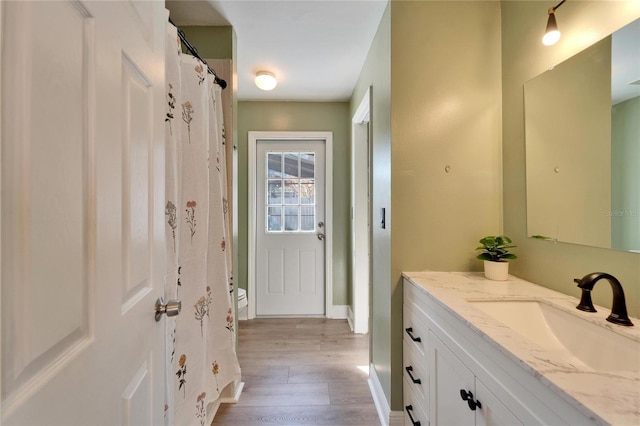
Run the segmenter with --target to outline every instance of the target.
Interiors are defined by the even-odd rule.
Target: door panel
[[[153,406],[152,396],[154,392],[152,388],[152,381],[151,360],[147,359],[140,367],[124,390],[121,400],[122,404],[122,426],[139,425],[152,425],[154,417],[151,409]]]
[[[285,274],[284,269],[284,250],[278,249],[272,249],[265,252],[267,265],[266,280],[266,292],[271,295],[278,294],[285,294],[284,284],[285,282],[284,278]]]
[[[162,2],[2,2],[0,6],[2,51],[1,112],[1,231],[1,374],[2,424],[84,425],[89,424],[162,424],[164,400],[163,326],[154,319],[154,299],[162,295],[165,266],[163,217],[164,179],[164,130],[162,118],[164,95],[164,8]]]
[[[43,10],[36,10],[36,4],[28,2],[23,5],[3,4],[3,41],[6,34],[22,32],[24,37],[14,38],[4,45],[2,91],[3,95],[2,140],[2,207],[2,313],[3,319],[2,396],[3,400],[18,391],[24,384],[52,370],[59,360],[90,339],[89,310],[88,300],[93,278],[88,273],[94,261],[85,251],[92,237],[91,219],[88,214],[92,207],[88,198],[88,188],[83,184],[93,172],[93,166],[85,153],[90,149],[85,138],[91,113],[86,86],[91,70],[87,59],[95,45],[87,12],[68,3],[58,6],[42,5]],[[58,31],[59,37],[69,38],[68,57],[60,64],[67,77],[53,85],[33,68],[33,64],[54,60],[51,54],[59,48],[59,42],[38,28],[47,26],[50,20],[65,22],[65,26]],[[51,306],[64,306],[56,316],[56,321],[50,321]],[[59,108],[57,102],[66,98],[65,108]],[[14,66],[8,66],[9,60],[18,61]],[[56,143],[52,143],[51,134],[56,134]]]
[[[315,250],[300,250],[298,263],[299,267],[299,277],[298,281],[300,284],[300,293],[305,294],[315,294],[318,290],[314,284],[316,275],[316,254]],[[321,287],[320,292],[324,291]]]
[[[122,249],[125,273],[123,278],[124,292],[124,307],[149,286],[150,243],[151,229],[149,195],[150,177],[149,173],[150,143],[153,137],[152,123],[150,114],[153,106],[152,99],[153,92],[149,81],[133,60],[123,54],[122,59],[122,70],[123,80],[121,97],[123,101],[122,120],[124,129],[123,146],[123,245]]]
[[[325,142],[320,140],[281,141],[267,140],[258,140],[256,161],[257,215],[256,258],[256,315],[323,315],[325,311],[325,242],[317,236],[324,232],[324,197],[324,157]]]

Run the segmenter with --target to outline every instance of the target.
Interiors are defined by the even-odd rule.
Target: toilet
[[[238,300],[238,320],[244,320],[248,319],[248,315],[247,308],[248,304],[246,290],[241,288],[237,288]]]

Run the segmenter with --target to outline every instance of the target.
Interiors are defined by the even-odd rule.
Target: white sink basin
[[[597,371],[640,371],[640,342],[614,332],[607,328],[586,320],[546,302],[537,300],[468,300],[468,302],[531,341],[563,360],[579,368],[587,367]]]

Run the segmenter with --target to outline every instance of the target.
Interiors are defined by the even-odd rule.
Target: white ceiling
[[[172,20],[178,27],[190,25],[221,26],[233,26],[237,36],[238,99],[245,100],[345,101],[350,98],[356,82],[385,8],[387,0],[206,0],[167,0],[166,5]],[[255,73],[261,70],[270,71],[276,75],[279,83],[274,90],[267,92],[258,89],[253,82]]]

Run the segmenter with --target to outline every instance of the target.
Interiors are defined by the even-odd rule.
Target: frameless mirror
[[[524,84],[525,110],[527,204],[527,233],[532,237],[585,245],[640,252],[640,18],[609,36]]]

